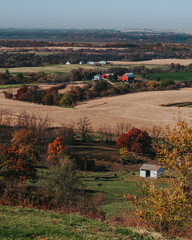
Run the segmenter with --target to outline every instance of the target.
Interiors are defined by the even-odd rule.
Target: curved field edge
[[[56,213],[58,212],[43,211],[32,209],[14,207],[0,206],[0,239],[23,239],[21,240],[30,239],[55,239],[53,240],[62,239],[82,239],[89,240],[87,239],[95,240],[99,239],[103,240],[112,239],[128,239],[147,240],[160,239],[157,237],[153,237],[153,234],[158,236],[158,234],[149,232],[147,230],[143,230],[141,235],[134,229],[118,225],[114,225],[103,223],[104,222],[89,219],[76,215],[62,214]],[[164,239],[161,235],[159,234],[159,238]]]
[[[179,109],[178,107],[162,107],[162,105],[186,102],[190,101],[192,92],[192,88],[182,88],[184,89],[176,90],[160,91],[142,92],[122,95],[91,100],[86,102],[83,102],[72,109],[53,106],[40,105],[27,102],[17,101],[4,98],[3,90],[0,91],[0,108],[5,109],[15,116],[24,111],[34,115],[38,115],[43,118],[47,116],[52,120],[53,126],[60,127],[63,123],[70,124],[73,122],[77,122],[81,117],[88,117],[95,129],[99,128],[101,125],[105,126],[115,127],[120,122],[125,121],[135,127],[143,128],[155,126],[165,127],[167,123],[171,126],[175,126],[175,121],[172,117],[177,116]],[[182,108],[181,114],[183,118],[189,121],[192,114],[192,110],[189,108]]]

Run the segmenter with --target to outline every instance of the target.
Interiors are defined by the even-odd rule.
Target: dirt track
[[[0,107],[8,110],[16,115],[23,111],[42,116],[48,115],[53,121],[53,126],[59,126],[65,123],[69,123],[77,121],[80,117],[86,116],[90,119],[94,127],[98,127],[105,124],[111,126],[116,126],[117,122],[125,121],[136,127],[141,127],[164,126],[167,124],[174,125],[173,117],[178,111],[178,107],[165,107],[159,106],[162,104],[192,101],[192,88],[186,88],[180,90],[148,92],[137,93],[105,98],[93,100],[86,102],[84,102],[74,108],[67,108],[47,106],[13,100],[5,99],[1,89],[0,94]],[[189,119],[192,112],[192,108],[182,108],[181,110],[184,118]]]

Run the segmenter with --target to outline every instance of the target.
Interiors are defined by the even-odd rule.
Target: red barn
[[[110,79],[113,75],[113,73],[109,73],[107,74],[103,74],[102,77],[104,79]]]
[[[134,79],[135,77],[133,73],[125,73],[122,77],[122,81],[125,82],[134,82]]]

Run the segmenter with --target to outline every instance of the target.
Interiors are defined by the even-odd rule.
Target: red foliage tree
[[[21,86],[23,87],[19,88],[17,92],[14,96],[17,100],[18,99],[22,96],[22,94],[26,93],[26,92],[28,88],[27,86]]]
[[[132,128],[127,134],[123,134],[118,138],[117,143],[116,145],[118,146],[128,148],[126,149],[133,152],[142,153],[150,153],[152,148],[152,143],[151,138],[148,133],[137,128]]]

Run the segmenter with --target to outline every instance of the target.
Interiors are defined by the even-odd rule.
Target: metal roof
[[[126,77],[134,77],[134,74],[132,73],[126,73],[124,74],[128,76]]]
[[[162,167],[158,165],[157,165],[143,164],[140,168],[140,170],[148,170],[157,171]]]

